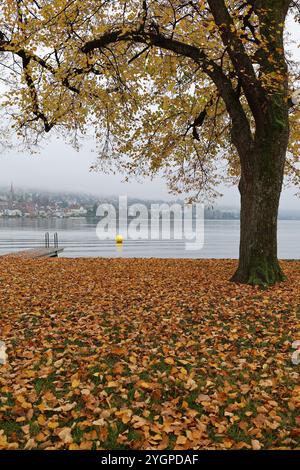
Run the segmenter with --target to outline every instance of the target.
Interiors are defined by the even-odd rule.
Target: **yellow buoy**
[[[123,236],[121,235],[117,235],[115,239],[116,243],[118,244],[122,244],[123,242]]]

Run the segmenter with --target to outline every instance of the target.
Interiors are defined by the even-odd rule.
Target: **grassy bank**
[[[300,337],[300,262],[283,263],[289,281],[265,291],[248,286],[238,286],[228,282],[236,262],[224,260],[152,260],[55,259],[40,261],[5,259],[0,260],[0,339],[7,343],[8,364],[0,367],[0,448],[54,449],[122,449],[126,448],[147,449],[244,449],[296,448],[300,446],[300,400],[299,367],[291,364],[291,343]]]

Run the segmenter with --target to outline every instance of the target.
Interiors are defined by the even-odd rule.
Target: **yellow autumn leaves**
[[[224,260],[113,260],[99,259],[18,260],[2,257],[0,275],[0,321],[1,337],[7,346],[8,362],[0,368],[0,448],[7,449],[242,449],[299,448],[300,424],[298,413],[300,402],[299,374],[296,366],[292,364],[293,343],[299,336],[299,262],[290,262],[283,265],[290,281],[265,291],[249,286],[237,286],[227,281],[236,263]],[[42,312],[37,316],[31,313],[36,311]]]

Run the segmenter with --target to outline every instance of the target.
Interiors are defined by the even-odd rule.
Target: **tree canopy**
[[[0,42],[2,78],[9,82],[9,91],[2,105],[14,118],[17,131],[29,142],[55,127],[72,131],[74,136],[91,125],[96,129],[99,145],[99,165],[103,168],[117,167],[129,174],[154,174],[162,168],[166,171],[172,189],[192,191],[196,195],[205,192],[212,195],[220,180],[235,181],[240,174],[239,144],[235,134],[253,141],[257,127],[265,117],[263,111],[267,99],[281,92],[286,85],[285,57],[288,61],[289,81],[286,100],[290,99],[291,93],[298,85],[299,71],[291,56],[285,53],[282,39],[287,11],[299,22],[299,3],[286,0],[235,1],[135,0],[14,0],[2,2],[0,9]],[[291,107],[290,114],[291,129],[288,155],[285,166],[289,180],[299,184],[299,110]]]
[[[299,23],[300,2],[290,0],[102,0],[14,0],[1,4],[0,49],[4,55],[3,69],[9,70],[10,93],[3,106],[14,115],[17,129],[29,141],[54,127],[64,129],[75,138],[87,128],[94,127],[99,143],[98,166],[121,169],[127,174],[150,175],[163,169],[168,176],[171,189],[178,192],[185,191],[197,196],[205,194],[214,197],[220,181],[238,181],[241,198],[241,229],[239,267],[232,280],[238,282],[268,285],[285,279],[277,258],[277,216],[284,175],[293,183],[300,183],[299,156],[299,108],[294,106],[293,91],[299,87],[299,64],[294,64],[286,46],[289,20]]]

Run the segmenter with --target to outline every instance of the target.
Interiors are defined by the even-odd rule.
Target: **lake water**
[[[97,238],[96,231],[97,220],[79,219],[58,219],[0,218],[0,254],[31,248],[44,246],[44,233],[49,231],[52,244],[54,232],[58,233],[60,246],[65,248],[61,256],[68,257],[148,257],[171,258],[237,258],[239,241],[239,220],[205,220],[204,246],[201,250],[191,251],[185,250],[185,241],[171,240],[156,240],[152,241],[146,240],[127,240],[121,249],[117,248],[114,241],[101,241]],[[279,257],[283,259],[300,259],[300,221],[292,220],[280,220],[278,229]]]

